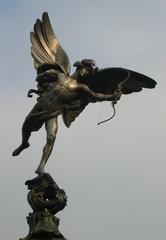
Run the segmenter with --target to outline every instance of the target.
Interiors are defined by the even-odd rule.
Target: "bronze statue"
[[[36,173],[40,175],[44,173],[44,167],[52,151],[55,140],[58,127],[57,118],[61,113],[64,123],[68,127],[89,103],[104,101],[111,101],[113,106],[120,98],[122,94],[128,94],[141,91],[144,88],[154,88],[157,82],[146,76],[141,74],[127,69],[119,68],[113,68],[99,69],[95,66],[95,62],[89,59],[85,59],[81,61],[77,61],[74,65],[76,69],[74,73],[70,76],[70,65],[68,57],[55,36],[47,13],[43,13],[42,20],[37,19],[37,20],[34,26],[34,32],[31,32],[30,36],[32,45],[31,49],[31,53],[34,60],[34,65],[37,72],[37,90],[31,89],[28,93],[28,97],[32,97],[32,93],[35,93],[39,96],[36,104],[23,123],[22,132],[22,144],[13,152],[13,156],[19,155],[21,151],[29,147],[29,140],[31,132],[39,130],[45,122],[45,126],[47,135],[47,142],[43,149],[42,157]]]

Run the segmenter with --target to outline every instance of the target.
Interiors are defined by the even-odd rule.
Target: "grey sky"
[[[22,122],[35,103],[35,97],[31,99],[26,98],[27,91],[31,88],[35,88],[35,73],[30,52],[29,34],[36,19],[41,17],[42,12],[48,11],[55,32],[62,45],[70,57],[71,65],[74,61],[86,58],[94,58],[99,67],[105,67],[120,66],[141,72],[155,79],[158,83],[157,88],[153,90],[145,90],[140,93],[122,97],[116,108],[118,113],[113,120],[99,128],[96,123],[110,115],[112,110],[110,104],[94,104],[89,106],[72,125],[68,130],[59,117],[59,131],[54,151],[47,165],[47,169],[57,181],[60,187],[65,189],[68,196],[68,206],[58,215],[61,219],[60,229],[67,239],[98,239],[104,238],[116,240],[148,240],[165,239],[166,209],[166,193],[165,184],[166,178],[165,145],[166,131],[165,124],[166,120],[165,103],[166,83],[165,78],[166,50],[166,2],[161,0],[145,0],[87,1],[74,1],[56,0],[42,1],[0,0],[0,22],[1,36],[0,53],[1,88],[0,101],[2,113],[1,118],[1,160],[2,164],[0,177],[1,189],[1,214],[0,239],[18,239],[26,235],[28,228],[26,221],[26,216],[31,209],[26,201],[27,190],[23,182],[35,176],[34,171],[38,165],[45,138],[44,129],[32,135],[30,148],[26,150],[17,158],[12,158],[11,153],[20,142]]]

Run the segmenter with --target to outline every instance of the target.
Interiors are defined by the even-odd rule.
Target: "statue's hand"
[[[120,100],[122,94],[122,90],[121,87],[118,87],[113,93],[113,101],[116,102],[119,100]]]

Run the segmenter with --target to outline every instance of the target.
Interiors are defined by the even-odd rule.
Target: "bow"
[[[99,122],[98,125],[99,126],[101,124],[106,122],[110,120],[116,115],[115,104],[117,104],[117,102],[120,98],[122,94],[122,88],[124,83],[129,79],[131,75],[130,71],[126,70],[128,74],[126,78],[118,84],[117,88],[114,92],[113,94],[115,98],[112,102],[111,104],[113,109],[113,115],[109,118],[105,120]],[[117,75],[119,70],[115,73],[115,74],[112,81],[111,80],[109,85],[108,86],[108,90],[110,86],[115,79]]]

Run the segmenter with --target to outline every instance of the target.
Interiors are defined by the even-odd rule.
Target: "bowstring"
[[[112,119],[113,119],[116,114],[115,103],[116,105],[118,100],[115,100],[111,102],[111,105],[113,109],[113,113],[112,116],[105,120],[99,122],[98,125],[99,126],[101,124],[111,120]],[[126,78],[118,84],[117,88],[120,92],[120,98],[122,94],[122,87],[125,82],[130,78],[131,74],[129,70],[126,70],[128,74]],[[116,79],[115,78],[117,75],[119,71],[119,69],[115,74],[113,78],[112,82]],[[108,92],[109,88],[112,83],[111,82],[108,84],[107,91],[105,92]]]
[[[111,117],[105,120],[99,122],[98,125],[99,127],[99,125],[108,121],[112,119],[116,114],[115,104],[118,103],[116,102],[114,103],[112,100],[111,105],[113,109],[113,113]]]
[[[101,124],[110,120],[115,116],[116,112],[114,105],[111,103],[112,106],[114,111],[113,115],[108,119],[101,121],[99,121],[97,125],[99,126]],[[107,87],[106,93],[108,93],[109,89],[111,85],[114,81],[119,71],[119,68],[118,71],[117,70],[112,79],[112,82],[111,80]],[[102,111],[100,111],[100,117],[102,112],[103,114],[104,105],[102,107]]]

